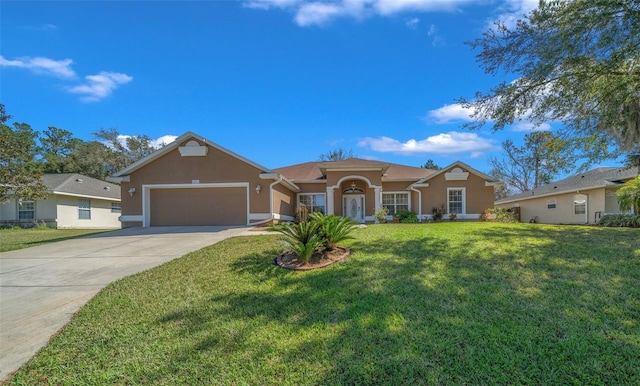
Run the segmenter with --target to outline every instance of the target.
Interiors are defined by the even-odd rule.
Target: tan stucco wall
[[[273,212],[281,215],[293,217],[295,216],[296,200],[296,194],[282,185],[278,184],[273,187]]]
[[[520,207],[522,222],[528,222],[537,215],[539,223],[556,224],[580,224],[589,223],[594,223],[596,218],[595,216],[596,212],[606,213],[605,206],[606,197],[604,188],[600,188],[579,192],[588,196],[587,203],[587,218],[584,214],[574,215],[574,206],[573,202],[576,192],[571,192],[536,198],[511,203],[497,204],[496,207],[501,208],[510,208],[516,206]],[[556,198],[556,209],[547,209],[547,201],[552,198]]]
[[[210,145],[206,156],[182,157],[178,149],[172,150],[168,153],[134,171],[130,176],[130,182],[122,182],[122,215],[142,215],[142,185],[149,184],[192,184],[193,180],[198,180],[200,184],[211,183],[249,182],[249,209],[251,213],[268,213],[270,208],[268,188],[271,181],[261,179],[259,176],[262,171],[255,167]],[[131,198],[127,192],[132,188],[136,188],[136,192]],[[257,185],[261,185],[262,190],[258,195],[255,190]],[[180,144],[181,146],[194,139],[190,138]]]
[[[422,192],[422,210],[424,215],[431,215],[433,207],[438,207],[442,205],[447,206],[448,192],[448,188],[465,188],[465,198],[466,202],[465,209],[465,213],[469,215],[478,215],[482,214],[484,210],[494,206],[494,187],[485,185],[486,180],[469,171],[467,180],[446,180],[445,175],[448,170],[427,181],[429,186],[425,188],[419,188]],[[465,168],[461,168],[464,172],[468,172]]]

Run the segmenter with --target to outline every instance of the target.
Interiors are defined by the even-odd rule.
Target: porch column
[[[376,186],[374,187],[375,195],[374,199],[375,205],[375,211],[377,211],[382,208],[381,200],[382,188],[381,186]]]
[[[327,215],[332,214],[334,214],[334,187],[327,187],[326,191],[326,195]]]

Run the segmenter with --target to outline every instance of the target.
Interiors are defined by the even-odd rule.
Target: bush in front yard
[[[406,210],[405,211],[401,211],[395,215],[399,218],[399,223],[418,223],[419,221],[417,216],[414,212]]]
[[[623,227],[640,228],[640,215],[618,214],[607,214],[602,217],[598,223],[599,225],[609,227]]]
[[[303,221],[295,223],[281,224],[269,228],[286,236],[283,240],[287,246],[294,253],[305,263],[309,262],[315,251],[323,249],[328,250],[335,248],[339,242],[352,238],[350,234],[357,224],[348,218],[343,218],[333,215],[325,215],[320,212],[316,212],[308,215],[308,221]]]

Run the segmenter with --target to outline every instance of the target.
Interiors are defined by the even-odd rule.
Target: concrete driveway
[[[18,369],[49,341],[50,337],[70,320],[72,316],[98,292],[108,284],[118,279],[156,266],[229,237],[243,235],[252,235],[260,233],[245,227],[155,227],[151,228],[129,228],[81,238],[52,243],[20,250],[0,253],[0,381]]]

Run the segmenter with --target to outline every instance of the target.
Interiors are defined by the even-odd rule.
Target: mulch
[[[351,252],[350,248],[344,247],[337,247],[329,251],[315,252],[308,264],[301,261],[297,255],[290,251],[286,251],[276,257],[276,264],[281,267],[293,270],[308,270],[326,267],[327,266],[344,260],[349,256]]]

